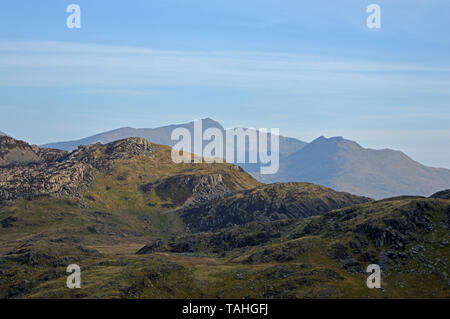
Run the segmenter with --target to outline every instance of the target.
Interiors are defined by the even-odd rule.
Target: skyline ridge
[[[104,135],[109,133],[118,132],[122,130],[131,130],[135,131],[144,130],[152,130],[171,127],[176,126],[193,124],[195,120],[189,122],[177,124],[166,124],[161,126],[153,127],[141,127],[123,126],[115,129],[111,129],[106,131],[97,133],[89,136],[67,141],[62,141],[62,140],[40,144],[37,144],[41,147],[48,148],[52,148],[54,145],[64,143],[80,142],[91,138],[100,137]],[[299,139],[295,137],[286,136],[280,133],[280,136],[289,138],[297,140],[306,144],[310,144],[322,138],[324,138],[328,140],[337,138],[353,142],[365,149],[374,150],[389,150],[403,153],[409,157],[413,158],[405,153],[403,150],[388,147],[382,148],[375,148],[367,147],[363,145],[357,141],[352,140],[340,135],[332,136],[321,135],[313,139],[309,142]],[[213,122],[218,123],[222,128],[227,129],[233,129],[231,128],[225,128],[220,122],[216,120],[211,117],[200,118],[201,121],[209,120]],[[428,165],[419,161],[416,161],[431,167],[442,168],[446,169],[450,169],[450,167],[443,167]],[[251,127],[239,126],[234,127],[235,128],[241,128],[248,129]],[[259,128],[252,128],[257,130]]]

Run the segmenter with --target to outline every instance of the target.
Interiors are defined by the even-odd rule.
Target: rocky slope
[[[130,191],[130,181],[133,185],[133,195],[139,194],[143,200],[157,197],[156,203],[165,202],[158,208],[165,209],[191,203],[197,203],[226,194],[261,185],[240,168],[229,164],[174,164],[171,160],[169,147],[154,144],[143,138],[129,138],[104,145],[100,143],[79,147],[71,153],[50,149],[43,149],[3,136],[0,151],[6,165],[0,168],[0,202],[18,198],[31,198],[44,195],[74,196],[94,206],[99,206],[95,198],[106,191],[113,193]],[[122,202],[127,203],[129,198],[123,197]],[[102,206],[111,206],[109,200]],[[143,206],[157,205],[149,202]],[[100,192],[96,187],[103,188]]]
[[[442,199],[431,199],[416,197],[400,197],[376,202],[371,202],[333,211],[318,217],[262,223],[257,222],[217,232],[189,234],[170,238],[154,240],[139,250],[137,254],[173,253],[197,256],[217,256],[245,265],[278,264],[277,268],[269,268],[267,278],[278,277],[280,271],[284,273],[272,293],[280,297],[289,291],[291,297],[304,295],[305,287],[326,286],[331,289],[321,297],[345,296],[345,279],[346,273],[357,277],[365,274],[366,267],[370,264],[379,264],[382,270],[383,294],[389,297],[412,294],[433,297],[448,298],[450,285],[448,276],[449,270],[450,246],[449,236],[450,222],[450,201]],[[301,272],[302,267],[307,267],[318,275],[324,271],[318,278],[311,278]],[[288,267],[295,264],[294,270]],[[314,291],[308,287],[305,291]],[[249,276],[242,274],[242,279]]]
[[[65,155],[67,153],[64,151],[53,149],[42,149],[34,145],[30,145],[23,141],[16,140],[13,138],[6,136],[0,136],[0,167],[5,166],[23,164],[38,163],[55,161],[57,159]]]
[[[20,198],[32,199],[41,196],[48,196],[52,195],[63,196],[77,196],[80,191],[88,186],[92,183],[94,176],[94,169],[88,164],[66,161],[68,162],[59,162],[36,164],[30,164],[26,166],[16,166],[9,168],[0,168],[0,204],[4,203],[9,200]]]
[[[450,199],[450,189],[446,189],[448,190],[441,191],[436,193],[429,197],[432,198],[437,198],[446,199]]]
[[[81,147],[71,153],[49,149],[41,149],[36,146],[32,146],[22,141],[18,141],[11,138],[1,138],[0,150],[4,161],[8,161],[8,165],[0,168],[0,203],[9,200],[19,198],[31,198],[44,195],[75,196],[79,197],[79,192],[91,185],[94,179],[96,170],[106,170],[111,168],[115,160],[130,158],[134,156],[146,154],[151,151],[150,143],[143,139],[131,139],[123,141],[119,141],[109,145],[98,144],[87,147]]]
[[[144,235],[137,241],[132,231],[144,231],[131,228],[140,215],[120,215],[116,210],[111,213],[81,209],[59,200],[59,206],[49,206],[47,211],[41,211],[50,203],[50,199],[42,199],[29,202],[17,202],[12,206],[0,208],[0,219],[3,225],[0,234],[0,298],[370,298],[449,298],[448,263],[450,256],[449,238],[450,200],[404,197],[386,200],[366,203],[332,211],[321,216],[269,222],[256,222],[216,232],[166,236],[150,240]],[[82,290],[66,289],[66,266],[72,262],[82,266]],[[372,263],[380,264],[382,271],[382,289],[367,289],[365,267]],[[90,225],[100,222],[111,226],[102,230]],[[85,228],[96,230],[86,235]],[[146,240],[151,243],[145,246],[141,243]]]
[[[264,222],[286,219],[298,219],[323,214],[334,209],[372,201],[368,198],[356,196],[346,193],[339,192],[317,185],[305,183],[276,183],[234,193],[226,196],[211,200],[203,204],[182,209],[178,213],[190,232],[211,231],[241,225],[255,221]]]

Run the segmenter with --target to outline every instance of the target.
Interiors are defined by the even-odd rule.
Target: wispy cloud
[[[0,42],[0,86],[60,86],[83,85],[115,86],[128,85],[167,86],[197,86],[279,90],[298,93],[317,92],[324,94],[333,94],[360,91],[371,93],[381,91],[402,92],[419,89],[425,92],[429,91],[447,94],[450,83],[450,67],[427,65],[415,65],[393,62],[351,60],[337,57],[324,56],[259,52],[211,52],[158,50],[136,47],[56,42],[29,41],[31,42]]]
[[[109,89],[103,89],[81,90],[77,92],[81,94],[94,95],[119,95],[140,96],[151,96],[164,94],[165,92],[161,90],[160,91],[154,90],[142,90],[126,89],[122,89],[113,88]]]

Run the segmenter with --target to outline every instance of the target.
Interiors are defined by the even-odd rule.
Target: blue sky
[[[225,127],[244,126],[250,127],[279,128],[282,135],[293,136],[309,142],[320,135],[331,136],[339,135],[358,142],[365,147],[399,149],[424,164],[450,168],[450,2],[446,0],[363,1],[359,0],[320,1],[219,1],[215,0],[165,1],[56,1],[42,0],[36,3],[19,0],[2,4],[0,15],[0,130],[33,143],[42,143],[79,138],[123,126],[152,127],[210,117],[220,121]],[[382,29],[371,30],[366,27],[366,8],[371,2],[381,6]],[[78,30],[66,28],[66,8],[71,2],[81,6],[82,28]]]

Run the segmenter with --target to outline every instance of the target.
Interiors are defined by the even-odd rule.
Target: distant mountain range
[[[140,137],[145,138],[155,143],[173,147],[177,142],[172,140],[171,137],[172,132],[177,128],[187,128],[193,137],[194,126],[194,122],[184,124],[176,125],[171,125],[155,128],[142,128],[138,129],[129,127],[126,127],[102,133],[81,139],[72,141],[51,143],[43,145],[40,147],[59,149],[67,151],[71,151],[82,145],[87,145],[94,144],[99,142],[103,144],[109,143],[118,140],[131,137]],[[294,138],[280,136],[280,156],[287,156],[304,147],[307,143]],[[219,128],[225,136],[225,128],[219,123],[209,118],[202,119],[202,124],[203,132],[209,128]]]
[[[7,134],[1,131],[0,132],[0,136],[7,136]]]
[[[428,196],[441,189],[450,188],[450,170],[442,168],[434,168],[425,166],[413,160],[401,152],[388,149],[376,150],[363,148],[358,143],[339,137],[328,138],[320,137],[303,148],[287,157],[280,160],[280,169],[277,174],[257,176],[259,180],[267,183],[278,182],[301,181],[316,183],[339,190],[378,199],[395,196],[406,195],[417,195]]]
[[[378,199],[402,195],[415,195],[428,196],[439,190],[450,188],[450,170],[442,168],[434,168],[425,166],[413,160],[401,152],[388,149],[379,150],[365,149],[355,142],[339,137],[328,138],[320,137],[309,144],[294,138],[280,136],[280,168],[277,174],[269,175],[259,175],[260,164],[238,164],[260,181],[267,183],[282,182],[310,182],[333,188],[337,190]],[[187,128],[193,136],[194,122],[184,124],[167,126],[156,128],[145,128],[139,129],[128,127],[102,133],[79,140],[46,144],[41,147],[59,149],[69,151],[76,149],[80,145],[87,145],[99,142],[103,144],[129,137],[142,137],[159,144],[174,146],[175,142],[171,140],[171,134],[174,129],[182,127]],[[225,130],[221,124],[208,118],[202,120],[203,131],[210,127],[219,128],[225,135]]]

